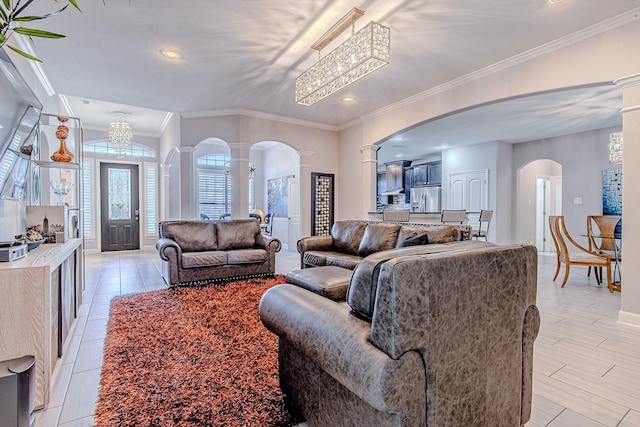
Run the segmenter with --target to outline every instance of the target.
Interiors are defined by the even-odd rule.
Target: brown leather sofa
[[[258,222],[254,219],[226,221],[164,221],[159,223],[159,238],[156,247],[162,260],[162,274],[165,281],[169,286],[202,284],[234,278],[270,275],[275,274],[275,255],[281,248],[281,241],[261,234]]]
[[[541,320],[536,306],[537,268],[537,251],[532,245],[465,245],[473,241],[449,245],[450,251],[427,254],[399,256],[382,263],[366,257],[355,269],[345,302],[336,302],[295,285],[281,284],[266,291],[260,302],[260,316],[265,326],[279,337],[279,360],[280,384],[288,402],[315,427],[343,425],[358,426],[522,426],[529,420],[531,411],[533,348]]]
[[[297,243],[297,249],[300,254],[301,268],[320,266],[336,266],[353,270],[364,257],[376,252],[397,248],[419,245],[454,242],[454,241],[469,240],[470,226],[466,225],[403,224],[394,223],[351,220],[335,221],[329,236],[311,236],[300,239]]]

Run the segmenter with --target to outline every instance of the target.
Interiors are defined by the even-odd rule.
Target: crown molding
[[[378,117],[417,102],[485,77],[550,53],[588,39],[595,36],[612,30],[639,19],[640,6],[622,14],[563,37],[511,57],[425,91],[384,107],[362,116],[358,119],[340,126],[339,131],[358,124]]]
[[[230,109],[207,111],[180,113],[182,118],[197,118],[214,117],[234,115],[238,115],[269,120],[290,124],[332,131],[337,131],[339,130],[337,126],[306,120],[280,115],[241,108],[237,108],[233,109]]]

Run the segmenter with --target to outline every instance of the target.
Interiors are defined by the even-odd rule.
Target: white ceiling
[[[44,73],[57,93],[65,95],[75,115],[81,118],[86,128],[105,129],[118,110],[126,113],[135,133],[158,136],[168,113],[197,114],[248,109],[338,127],[369,113],[523,53],[603,23],[637,19],[640,0],[567,0],[553,6],[545,0],[365,0],[355,3],[344,0],[212,0],[166,1],[79,0],[83,13],[70,9],[36,25],[69,36],[61,40],[36,40],[32,50],[43,62]],[[509,101],[435,121],[404,134],[405,146],[415,139],[419,146],[499,140],[511,142],[565,134],[620,124],[621,95],[615,86],[603,88],[588,88]],[[316,61],[318,55],[309,46],[353,6],[366,10],[366,15],[356,23],[356,31],[372,19],[391,28],[391,64],[309,108],[294,103],[294,78]],[[159,54],[161,49],[178,49],[184,58],[170,61]],[[52,4],[42,1],[31,5],[33,14]],[[357,101],[348,105],[340,101],[344,95],[353,95]],[[327,51],[344,40],[343,36],[332,43]]]

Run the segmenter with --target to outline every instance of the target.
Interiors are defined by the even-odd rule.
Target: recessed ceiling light
[[[342,98],[342,102],[347,104],[355,101],[355,98],[352,96],[345,96]]]
[[[161,55],[164,57],[171,59],[181,59],[183,55],[179,52],[175,50],[170,50],[166,49],[168,50],[160,50]]]
[[[557,4],[562,2],[564,0],[548,0],[548,3],[551,4]]]

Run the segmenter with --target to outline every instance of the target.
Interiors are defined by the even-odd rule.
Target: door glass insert
[[[108,180],[109,186],[108,197],[109,201],[108,205],[109,209],[109,220],[127,220],[131,219],[131,171],[127,169],[109,168],[108,173]]]

